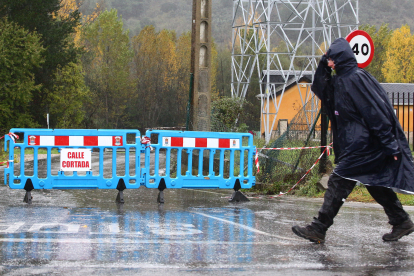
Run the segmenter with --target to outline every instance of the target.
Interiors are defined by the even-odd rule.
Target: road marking
[[[16,222],[16,223],[9,225],[0,225],[0,227],[4,226],[8,228],[5,229],[0,229],[0,233],[12,233],[16,231],[22,226],[26,223],[23,222]]]
[[[79,232],[82,225],[78,224],[53,222],[43,223],[35,223],[27,230],[20,231],[18,230],[26,224],[23,222],[14,222],[16,223],[4,224],[0,224],[0,233],[8,233],[8,234],[20,232],[55,234],[74,234]],[[147,226],[152,234],[163,236],[173,236],[196,235],[204,233],[192,224],[186,223],[148,223]],[[245,229],[251,232],[280,239],[294,241],[301,241],[298,239],[285,237],[268,233],[249,226],[199,212],[189,212],[195,214],[236,226],[239,228]],[[118,223],[105,223],[104,231],[100,232],[84,232],[93,235],[110,235],[135,237],[140,236],[141,238],[144,234],[138,231],[131,233],[122,231],[120,228]]]
[[[109,232],[114,233],[120,233],[119,224],[117,223],[112,223],[110,224],[109,225]]]
[[[24,226],[25,222],[17,222],[10,224],[0,224],[0,233],[12,233],[21,232],[63,234],[68,234],[79,233],[81,227],[85,229],[85,225],[68,223],[51,222],[45,223],[34,223],[28,230],[18,231],[20,227]],[[194,235],[204,233],[200,230],[195,228],[194,224],[182,223],[148,223],[147,226],[152,234],[167,236],[190,235]],[[122,231],[120,228],[118,223],[105,223],[102,232],[86,232],[92,234],[106,235],[111,234],[133,236],[142,236],[143,232],[136,231],[132,233]]]
[[[148,223],[147,225],[152,233],[158,235],[170,236],[183,235],[192,235],[204,233],[200,230],[194,228],[196,227],[192,224],[182,223],[173,223],[169,224],[161,223],[162,224],[156,223]]]
[[[119,238],[114,240],[113,238],[107,239],[108,238],[100,239],[80,239],[78,238],[68,239],[40,238],[0,238],[0,242],[25,243],[66,243],[75,244],[79,243],[98,244],[187,244],[210,245],[291,245],[290,243],[275,241],[251,242],[246,242],[242,241],[238,242],[211,240],[202,241],[180,240],[135,240],[137,239],[126,240],[123,238]]]
[[[80,225],[76,224],[55,223],[54,223],[34,223],[28,231],[29,232],[40,232],[40,229],[45,228],[58,228],[62,227],[62,226],[67,228],[67,231],[57,231],[55,232],[71,233],[75,233],[79,232]]]
[[[250,231],[253,232],[264,235],[278,238],[288,240],[297,241],[301,241],[298,239],[285,237],[268,233],[242,224],[236,223],[231,221],[216,217],[212,216],[203,213],[197,212],[193,212],[192,210],[192,214],[193,213],[210,218],[223,222],[234,225],[239,227]]]

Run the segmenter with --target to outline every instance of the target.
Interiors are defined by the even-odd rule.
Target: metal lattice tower
[[[256,70],[259,78],[262,123],[260,132],[265,134],[266,143],[270,140],[272,132],[277,126],[277,113],[281,106],[285,88],[294,81],[299,86],[299,81],[305,73],[313,75],[317,67],[319,59],[329,46],[336,38],[344,37],[352,31],[358,29],[358,0],[233,0],[232,47],[232,81],[231,85],[232,97],[245,98],[253,74]],[[306,84],[306,93],[299,92],[303,107],[311,97],[310,84]],[[309,112],[317,113],[318,105],[316,101],[314,106]],[[275,81],[274,75],[280,76]],[[275,97],[278,90],[279,98]]]

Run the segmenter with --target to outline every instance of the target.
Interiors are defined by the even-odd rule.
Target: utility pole
[[[197,131],[210,131],[211,97],[211,22],[211,10],[212,0],[193,0],[192,23],[192,37],[191,60],[191,72],[194,76],[192,88],[192,101],[191,116],[192,124],[190,124],[190,129]]]

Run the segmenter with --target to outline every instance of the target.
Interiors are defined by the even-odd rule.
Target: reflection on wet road
[[[165,190],[166,204],[160,205],[156,204],[157,190],[142,187],[136,190],[125,190],[125,205],[115,205],[116,190],[37,190],[32,193],[34,198],[32,206],[22,202],[24,190],[12,190],[5,186],[0,186],[0,274],[5,275],[150,275],[156,274],[205,275],[229,274],[246,275],[291,275],[408,275],[414,270],[414,236],[404,237],[400,242],[384,243],[381,239],[382,234],[389,230],[384,213],[377,205],[346,203],[327,235],[327,242],[323,245],[312,244],[293,235],[290,229],[292,225],[308,223],[316,213],[321,200],[304,200],[285,197],[276,200],[254,199],[250,202],[241,204],[231,204],[226,201],[232,191],[176,190]],[[414,214],[414,208],[406,208],[410,214]]]
[[[90,208],[63,209],[57,208],[37,208],[28,214],[28,209],[15,207],[5,209],[5,215],[14,219],[6,222],[3,220],[0,226],[3,261],[19,259],[74,260],[92,260],[102,262],[110,262],[120,260],[124,262],[147,262],[168,263],[175,262],[186,263],[195,261],[212,262],[219,260],[229,263],[247,263],[252,261],[252,243],[254,239],[255,233],[246,227],[251,227],[254,222],[253,212],[249,210],[207,209],[196,210],[201,213],[175,211],[171,212],[130,212],[120,213]],[[33,217],[33,220],[24,218]]]

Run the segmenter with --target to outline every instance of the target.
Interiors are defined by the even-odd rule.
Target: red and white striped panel
[[[199,138],[177,137],[162,137],[162,147],[184,147],[189,148],[193,147],[200,148],[233,148],[240,149],[240,139],[232,139],[210,138]]]
[[[123,136],[46,136],[32,135],[28,135],[28,145],[37,146],[123,146]]]

